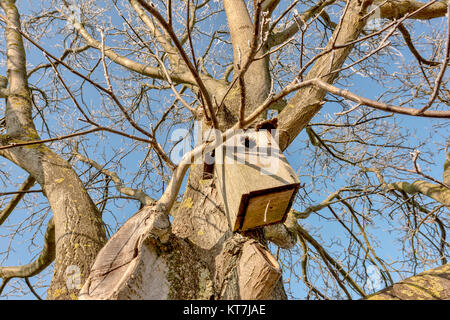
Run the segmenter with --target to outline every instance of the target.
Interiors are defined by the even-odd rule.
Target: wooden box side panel
[[[226,167],[222,165],[216,165],[215,168],[216,181],[215,183],[217,187],[222,198],[223,203],[225,211],[230,227],[233,231],[235,225],[239,210],[239,206],[241,201],[242,194],[240,193],[240,189],[234,186],[234,184],[228,182],[233,181],[227,177]]]
[[[294,184],[298,184],[301,182],[300,181],[297,174],[293,168],[291,167],[286,158],[283,154],[280,154],[280,160],[279,160],[281,164],[280,167],[280,176],[284,177],[289,183]]]

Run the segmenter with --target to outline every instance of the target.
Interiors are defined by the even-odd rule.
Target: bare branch
[[[344,270],[342,266],[330,256],[322,246],[302,227],[298,224],[297,231],[300,236],[309,242],[317,250],[324,260],[331,264],[339,272],[355,291],[359,293],[363,298],[366,294],[357,284],[350,276],[348,272]],[[339,278],[335,277],[339,284],[340,282]]]
[[[405,41],[405,42],[412,53],[420,63],[431,66],[435,66],[439,65],[439,62],[431,61],[428,60],[422,57],[415,47],[413,43],[410,35],[408,31],[404,25],[399,23],[398,28],[399,30],[402,34]]]
[[[163,27],[169,35],[172,41],[173,41],[183,60],[185,62],[195,81],[198,86],[208,110],[208,116],[212,122],[214,129],[219,127],[212,102],[208,91],[203,81],[199,75],[197,71],[189,59],[181,44],[172,28],[152,4],[150,5],[142,0],[137,0],[146,10],[154,16]]]
[[[368,300],[398,300],[411,299],[420,300],[425,299],[448,300],[450,297],[449,292],[450,280],[449,282],[450,268],[450,264],[446,264],[446,265],[427,271],[401,281],[372,295],[365,297]],[[416,285],[419,284],[426,284],[428,285]]]
[[[332,4],[337,0],[323,0],[318,3],[298,16],[294,16],[295,21],[292,23],[285,29],[281,31],[277,31],[271,34],[269,39],[269,46],[272,47],[277,46],[283,43],[293,36],[299,31],[301,26],[307,21],[321,12],[323,8]],[[295,6],[291,5],[280,17],[281,19],[289,11]],[[277,20],[270,29],[272,30],[276,24],[280,20]]]
[[[150,197],[143,191],[139,189],[134,189],[124,186],[123,181],[119,177],[116,172],[111,171],[106,169],[102,166],[93,160],[86,157],[80,154],[76,148],[72,151],[76,158],[86,163],[91,165],[99,171],[108,176],[112,179],[118,192],[131,197],[140,201],[142,205],[151,205],[155,204],[156,200],[155,200]]]
[[[42,251],[39,257],[33,262],[29,264],[21,266],[4,267],[0,267],[0,276],[4,282],[12,278],[17,277],[22,278],[31,277],[38,274],[48,267],[52,263],[55,258],[55,251],[56,247],[55,240],[55,226],[52,218],[49,222],[47,228],[44,238],[44,246]]]
[[[446,45],[444,53],[445,54],[440,71],[438,75],[435,80],[434,87],[433,91],[429,99],[428,103],[417,112],[417,115],[421,115],[428,109],[432,106],[439,92],[440,86],[446,70],[447,66],[450,61],[450,5],[448,5],[447,10],[447,34]]]
[[[413,116],[417,116],[435,118],[450,118],[450,111],[429,111],[429,110],[419,113],[417,109],[405,107],[401,107],[390,105],[380,102],[362,97],[350,92],[351,91],[340,89],[319,79],[315,79],[314,84],[330,93],[332,93],[353,101],[359,104],[364,105],[378,109],[387,112],[391,112]]]
[[[0,224],[1,226],[4,222],[13,211],[16,207],[17,205],[24,196],[29,189],[34,185],[35,181],[35,179],[30,175],[20,187],[18,191],[19,191],[10,201],[5,208],[3,208],[0,212]]]
[[[412,0],[402,0],[398,1],[388,1],[381,6],[380,7],[380,14],[381,18],[392,19],[398,19],[407,15],[414,13],[408,17],[409,19],[428,20],[435,18],[441,17],[445,15],[447,11],[447,4],[441,1],[431,1],[427,3],[425,8],[423,8],[424,4],[423,2]]]
[[[34,296],[39,300],[43,300],[36,292],[30,282],[28,278],[29,277],[25,277],[25,281],[28,287]]]

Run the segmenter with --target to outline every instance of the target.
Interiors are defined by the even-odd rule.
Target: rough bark
[[[188,239],[197,249],[197,256],[208,269],[210,274],[214,275],[214,299],[241,299],[241,295],[239,283],[243,281],[249,281],[246,275],[239,276],[238,268],[242,253],[243,246],[258,240],[264,245],[267,245],[262,234],[262,230],[240,234],[231,232],[228,223],[223,207],[222,200],[215,185],[215,179],[202,180],[203,165],[193,165],[190,169],[190,173],[186,192],[178,209],[174,214],[172,229],[174,234],[181,238]],[[268,290],[272,294],[267,294],[267,299],[272,298],[276,299],[287,298],[278,277],[275,283],[271,284],[272,278],[265,283],[270,287],[281,286],[278,290]]]
[[[246,276],[239,277],[238,267],[244,243],[258,240],[265,244],[264,237],[261,230],[241,235],[232,233],[229,228],[222,201],[215,184],[215,178],[203,180],[203,165],[191,165],[188,182],[181,205],[174,214],[173,231],[177,236],[187,239],[203,251],[199,255],[214,276],[215,299],[242,299],[239,284]],[[233,45],[234,59],[234,78],[238,77],[239,70],[251,49],[249,45],[253,38],[254,32],[254,26],[244,1],[231,1],[225,0],[224,4]],[[250,65],[244,76],[245,98],[245,114],[247,115],[266,99],[270,91],[270,78],[267,59],[260,59]],[[225,98],[222,110],[219,110],[220,129],[224,130],[236,124],[239,118],[241,95],[241,89],[237,82]],[[279,288],[282,283],[278,279],[271,285],[271,280],[267,281],[268,288],[276,286],[277,290],[268,290],[267,298],[286,298],[285,290]],[[262,53],[268,48],[261,48]]]
[[[66,281],[68,266],[76,266],[81,273],[81,284],[89,276],[79,297],[88,299],[286,299],[278,264],[267,249],[267,238],[287,249],[294,244],[296,237],[292,229],[279,225],[240,234],[231,232],[223,208],[223,203],[215,185],[215,179],[203,179],[203,165],[191,165],[187,187],[180,205],[171,212],[174,218],[171,228],[164,207],[152,206],[146,207],[126,222],[103,248],[106,239],[100,215],[71,165],[43,144],[10,149],[0,153],[24,169],[41,185],[53,211],[55,227],[55,263],[54,274],[48,295],[50,299],[76,299],[79,287],[68,289]],[[39,139],[31,117],[31,100],[26,77],[26,60],[21,35],[14,30],[20,26],[20,18],[13,0],[2,0],[1,4],[9,21],[6,31],[9,91],[1,96],[7,97],[6,118],[7,135],[0,138],[0,145]],[[237,81],[226,96],[223,84],[211,79],[204,79],[207,88],[220,88],[214,92],[219,103],[223,97],[225,102],[218,111],[221,130],[232,127],[238,120],[242,109],[246,115],[255,110],[268,96],[271,87],[267,57],[250,64],[241,82]],[[351,45],[335,48],[358,38],[366,22],[366,10],[371,1],[350,1],[340,23],[325,50],[329,51],[317,60],[305,78],[310,79],[319,78],[327,83],[333,83],[339,74],[333,70],[341,68],[352,49]],[[320,110],[327,91],[312,85],[297,92],[279,115],[279,128],[281,132],[281,148],[285,149]],[[224,0],[234,54],[234,79],[236,79],[251,48],[254,32],[254,26],[244,0]],[[117,54],[108,47],[104,52],[109,59],[132,70],[155,78],[164,79],[160,69],[141,66]],[[415,283],[448,290],[448,266],[413,279]],[[416,292],[411,295],[402,291],[405,285],[415,286],[404,282],[376,296],[423,297]],[[385,17],[396,17],[414,9],[403,6],[393,13],[388,2],[382,12]],[[182,76],[174,74],[174,81],[196,85],[189,73],[183,72]],[[100,44],[79,26],[78,30],[89,45],[99,48]],[[447,293],[434,288],[431,297],[447,297]],[[263,46],[258,54],[266,53],[269,47]],[[434,283],[435,275],[444,279]],[[163,40],[164,34],[158,31],[158,37]],[[435,13],[442,8],[438,4]],[[279,1],[271,1],[275,6]],[[167,48],[171,46],[168,39]]]
[[[429,270],[399,282],[374,294],[367,297],[367,300],[450,300],[450,263],[437,268]]]
[[[148,206],[141,210],[125,223],[100,252],[88,279],[80,293],[80,299],[204,299],[208,299],[213,295],[211,274],[201,261],[192,257],[197,257],[197,248],[188,241],[171,234],[165,239],[158,237],[157,232],[167,228],[169,224],[166,215],[155,206]]]
[[[234,299],[248,298],[253,299],[287,299],[279,275],[276,263],[271,263],[270,253],[262,260],[264,250],[256,252],[254,246],[264,248],[266,244],[265,235],[280,244],[290,248],[296,238],[288,228],[279,226],[240,234],[230,232],[221,199],[215,186],[215,179],[203,179],[203,165],[191,165],[186,191],[181,204],[172,213],[173,217],[172,232],[169,243],[162,243],[153,237],[148,238],[142,233],[145,245],[139,247],[131,262],[127,262],[127,276],[123,277],[123,267],[108,272],[107,277],[120,276],[120,281],[105,280],[106,285],[121,284],[120,290],[105,289],[110,295],[95,295],[94,291],[89,293],[89,298],[140,298],[147,297],[145,292],[155,292],[151,288],[164,288],[154,298],[166,299],[170,298],[185,299],[195,298]],[[369,2],[351,1],[327,48],[328,52],[318,59],[305,79],[319,78],[328,83],[333,83],[339,74],[333,71],[341,68],[353,46],[335,47],[356,40],[366,23],[364,18]],[[242,88],[245,88],[245,115],[254,110],[267,98],[270,88],[270,78],[266,60],[262,59],[250,65],[241,83],[234,81],[235,85],[228,93],[218,114],[221,129],[231,128],[238,120],[242,102]],[[286,148],[319,110],[326,94],[325,90],[312,86],[301,90],[290,100],[279,117],[281,136],[281,148]],[[254,34],[253,25],[244,1],[232,1],[225,0],[224,4],[233,45],[234,59],[234,79],[239,76],[239,71],[251,49],[249,45]],[[178,268],[170,268],[172,257],[172,247],[178,248]],[[172,279],[182,279],[183,287],[196,288],[197,294],[181,289]],[[186,255],[195,257],[194,261],[185,260]],[[172,287],[178,294],[170,294]],[[156,266],[152,270],[148,269],[148,265]],[[200,290],[196,283],[202,284]],[[203,272],[194,272],[195,268]],[[143,291],[143,286],[149,286]],[[220,96],[216,100],[221,101]]]
[[[162,243],[154,238],[145,238],[145,232],[140,231],[144,245],[138,245],[136,250],[122,250],[127,258],[131,252],[136,252],[133,257],[133,262],[127,261],[126,273],[123,266],[116,270],[110,266],[108,273],[103,275],[112,279],[116,276],[122,279],[100,281],[107,286],[116,283],[114,290],[108,287],[91,291],[94,282],[99,282],[96,270],[101,269],[97,264],[104,266],[108,259],[99,255],[90,276],[91,281],[86,284],[82,293],[89,293],[82,298],[143,298],[146,294],[140,289],[145,284],[150,286],[146,290],[151,293],[153,287],[163,288],[158,295],[152,298],[171,299],[190,299],[195,298],[234,299],[242,298],[241,293],[248,298],[286,298],[280,279],[279,270],[273,265],[277,263],[273,257],[265,260],[273,261],[265,277],[256,280],[259,284],[254,292],[239,290],[241,283],[250,283],[249,275],[243,272],[240,260],[243,253],[242,248],[259,241],[261,249],[266,245],[262,231],[250,232],[244,235],[231,233],[227,219],[223,210],[223,204],[215,186],[215,179],[203,179],[203,165],[191,165],[187,187],[182,202],[173,213],[172,234],[168,243]],[[237,65],[240,56],[244,59],[249,50],[248,42],[253,36],[253,26],[244,1],[224,1],[234,45],[235,61]],[[266,58],[249,66],[244,82],[246,91],[246,113],[253,110],[268,96],[270,80]],[[225,98],[224,108],[219,110],[220,128],[225,129],[235,124],[239,114],[240,89],[237,85]],[[104,252],[114,252],[113,237],[105,247]],[[131,236],[124,225],[118,233]],[[155,274],[150,274],[149,265],[155,265]],[[245,255],[251,260],[262,257],[257,255]],[[120,243],[139,240],[118,240]],[[235,6],[240,6],[241,10],[236,10]],[[260,249],[270,256],[270,252]],[[223,95],[216,98],[219,102]],[[133,223],[128,220],[127,225]]]
[[[45,145],[34,145],[4,150],[1,154],[28,172],[41,186],[52,210],[55,227],[55,253],[54,274],[48,293],[48,299],[67,299],[76,298],[80,287],[67,288],[67,268],[74,265],[81,274],[81,281],[84,281],[97,254],[106,241],[106,236],[100,215],[78,176],[69,163],[62,158]],[[6,107],[6,123],[7,135],[0,137],[0,144],[4,145],[16,142],[40,140],[32,120],[32,106],[30,92],[28,88],[26,68],[26,57],[22,37],[17,31],[20,27],[20,16],[14,2],[2,0],[1,5],[8,20],[6,31],[7,63],[7,72],[9,83],[9,89]]]

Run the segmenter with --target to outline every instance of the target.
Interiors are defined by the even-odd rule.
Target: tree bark
[[[75,299],[81,286],[77,282],[68,285],[71,276],[67,270],[75,270],[83,283],[97,254],[106,241],[106,235],[100,215],[78,176],[69,163],[62,158],[45,145],[31,145],[3,150],[2,155],[29,173],[41,186],[52,210],[55,229],[55,250],[54,275],[49,289],[47,299]],[[4,0],[0,2],[8,20],[6,31],[7,61],[7,72],[9,83],[6,111],[6,121],[7,135],[0,137],[0,144],[7,144],[40,139],[32,120],[32,103],[27,81],[26,60],[22,37],[17,31],[20,27],[20,16],[13,0]]]
[[[324,50],[325,54],[318,58],[306,76],[304,80],[319,78],[328,83],[333,83],[337,78],[340,73],[332,71],[340,69],[346,60],[354,45],[348,45],[343,48],[334,48],[339,45],[343,45],[357,39],[366,24],[368,18],[362,19],[366,14],[367,8],[371,1],[361,1],[351,0],[347,5],[347,9],[341,18],[339,26],[335,30],[331,39]],[[281,150],[285,149],[306,126],[313,117],[319,112],[323,105],[323,100],[328,91],[312,86],[300,90],[289,100],[286,106],[279,115],[280,145]]]
[[[450,300],[450,264],[442,265],[444,266],[429,270],[399,282],[374,294],[367,297],[367,300]]]
[[[216,185],[215,178],[203,179],[203,165],[191,164],[186,190],[179,206],[171,211],[173,222],[171,227],[163,207],[155,205],[145,207],[126,222],[104,247],[106,237],[100,214],[76,173],[70,164],[43,144],[4,150],[1,154],[28,172],[41,186],[51,206],[55,228],[55,259],[54,274],[48,293],[48,299],[76,299],[83,283],[79,297],[83,299],[287,299],[281,279],[280,267],[267,248],[268,237],[281,246],[288,247],[293,245],[296,237],[292,230],[281,225],[240,233],[231,232]],[[0,145],[40,139],[32,120],[32,104],[27,82],[26,61],[22,38],[16,29],[20,27],[20,17],[13,0],[2,0],[1,5],[8,19],[6,32],[9,87],[7,91],[6,121],[7,135],[0,137]],[[207,88],[221,88],[215,92],[217,101],[225,100],[218,111],[220,131],[232,127],[241,117],[250,114],[269,97],[271,81],[267,56],[250,64],[243,77],[227,93],[224,87],[211,79],[204,79]],[[329,84],[333,83],[353,47],[346,44],[358,38],[366,23],[367,8],[373,1],[349,0],[344,14],[323,54],[314,64],[304,79],[318,78]],[[310,85],[298,91],[279,115],[280,147],[284,150],[320,110],[327,91]],[[234,80],[238,79],[251,50],[255,32],[262,32],[255,27],[244,0],[223,0],[233,46],[234,62]],[[400,298],[415,297],[448,298],[448,265],[404,281],[373,296],[381,298],[392,297]],[[144,69],[107,48],[105,55],[115,62],[148,76],[165,79],[158,68]],[[99,48],[100,44],[82,29],[78,29],[90,46]],[[197,85],[185,71],[176,81]],[[388,3],[381,12],[387,17],[392,9]],[[257,55],[262,55],[268,51],[268,45],[263,45]],[[80,281],[72,281],[74,269]],[[390,15],[396,18],[400,13],[396,12]],[[172,57],[172,64],[180,65]],[[279,1],[271,1],[275,7]],[[157,37],[165,37],[161,31]]]

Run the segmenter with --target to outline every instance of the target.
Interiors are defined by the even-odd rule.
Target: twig
[[[176,47],[198,86],[201,93],[208,109],[209,116],[212,122],[214,128],[219,128],[218,121],[215,115],[213,105],[208,91],[194,66],[189,59],[181,44],[172,27],[161,15],[156,9],[153,4],[149,4],[142,0],[137,0],[145,9],[157,19],[160,24],[166,31],[169,35]]]
[[[357,95],[347,90],[343,90],[336,87],[324,81],[319,79],[314,79],[314,84],[323,89],[329,92],[340,96],[358,103],[364,105],[378,109],[383,111],[414,116],[418,116],[436,118],[450,118],[450,111],[436,111],[432,110],[424,111],[418,114],[417,109],[405,107],[401,107],[390,105],[377,101],[365,98]]]
[[[351,108],[343,112],[336,113],[334,114],[339,116],[347,114],[355,110],[361,106],[361,104],[359,103],[357,104]]]
[[[4,283],[8,280],[15,277],[25,278],[26,277],[30,277],[40,273],[45,269],[52,263],[55,258],[56,243],[55,242],[55,226],[52,217],[48,224],[46,232],[44,238],[44,246],[39,257],[34,261],[26,265],[20,266],[0,267],[0,277],[3,278]]]
[[[297,232],[305,239],[314,246],[314,247],[319,253],[323,259],[327,264],[327,266],[329,262],[333,267],[337,269],[338,271],[351,286],[351,287],[363,297],[367,294],[362,290],[350,276],[348,272],[344,270],[340,264],[332,258],[320,244],[302,227],[299,225],[297,225]],[[341,283],[340,279],[335,275],[333,270],[330,267],[330,271],[336,279],[339,285]],[[344,286],[343,290],[346,291]],[[348,297],[349,295],[347,291]]]
[[[121,194],[127,195],[141,202],[142,205],[150,205],[155,203],[156,201],[147,195],[146,193],[139,189],[135,189],[129,188],[124,186],[123,181],[119,177],[116,172],[111,171],[106,169],[93,160],[81,155],[76,148],[73,152],[76,158],[86,163],[91,165],[95,168],[100,172],[101,172],[105,175],[110,177],[113,181],[118,192],[123,193]]]
[[[39,300],[43,300],[36,292],[29,281],[28,277],[25,277],[25,281],[28,287],[34,296]]]
[[[445,71],[450,60],[450,4],[448,4],[447,7],[447,38],[445,50],[445,56],[442,62],[442,65],[439,73],[435,81],[434,88],[432,95],[431,95],[427,104],[417,112],[417,115],[421,115],[428,109],[432,106],[438,94],[443,77],[444,77]]]
[[[12,198],[8,204],[0,211],[0,224],[1,226],[4,222],[13,211],[16,207],[17,205],[24,196],[26,193],[30,192],[29,189],[34,185],[35,181],[34,176],[33,178],[30,174],[25,181],[20,187],[18,191],[12,192],[4,192],[0,193],[0,196],[8,195],[12,194],[16,194],[16,196]]]
[[[400,31],[401,32],[406,44],[412,53],[420,63],[431,66],[436,66],[440,64],[439,62],[426,60],[426,59],[422,57],[415,47],[413,43],[410,35],[408,31],[405,26],[402,23],[398,25],[399,32]]]
[[[39,144],[45,144],[43,143],[58,141],[87,134],[99,131],[105,130],[107,129],[102,127],[99,127],[95,128],[70,134],[52,138],[48,139],[39,140],[27,141],[10,143],[10,144],[2,146],[0,146],[0,150],[4,150],[17,147],[29,146]]]

